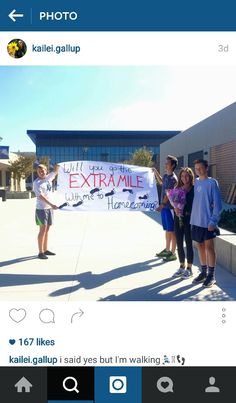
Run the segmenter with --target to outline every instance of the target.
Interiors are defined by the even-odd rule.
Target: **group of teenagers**
[[[165,173],[162,178],[157,170],[153,167],[153,171],[157,181],[161,186],[160,206],[156,210],[161,213],[162,224],[165,232],[165,248],[156,254],[157,258],[162,258],[165,262],[177,260],[176,251],[176,245],[178,254],[179,266],[173,277],[179,277],[183,279],[188,279],[193,277],[192,267],[194,258],[193,241],[195,241],[198,251],[201,267],[201,271],[193,281],[194,285],[202,283],[204,287],[212,287],[215,283],[216,255],[214,239],[219,233],[218,224],[222,207],[221,197],[218,182],[213,178],[208,176],[208,161],[203,159],[194,160],[195,179],[192,168],[187,167],[181,168],[178,177],[174,172],[178,164],[178,159],[172,155],[168,155],[165,162]],[[183,211],[172,206],[168,198],[168,190],[181,187],[186,193],[186,199]],[[186,245],[186,252],[185,254],[184,241]]]
[[[164,249],[156,254],[158,258],[162,258],[165,262],[177,260],[176,251],[177,246],[179,261],[179,267],[173,276],[187,279],[193,276],[192,268],[194,255],[193,246],[193,241],[195,241],[197,246],[201,265],[201,272],[193,281],[193,283],[203,283],[203,287],[212,287],[215,283],[216,254],[214,242],[218,229],[217,225],[220,217],[220,213],[222,206],[220,192],[218,184],[216,180],[208,176],[208,162],[202,159],[196,160],[194,164],[196,179],[194,179],[194,173],[190,167],[181,168],[178,178],[174,172],[179,162],[175,156],[168,155],[165,164],[165,173],[162,178],[157,170],[153,167],[153,171],[157,181],[161,186],[161,202],[157,210],[161,215],[163,227],[166,237],[166,244]],[[39,259],[48,259],[49,255],[54,257],[55,253],[48,250],[48,232],[53,222],[53,210],[59,209],[50,199],[50,195],[52,188],[51,184],[57,175],[59,170],[59,166],[55,166],[54,171],[48,174],[46,165],[39,164],[37,168],[37,178],[34,182],[33,187],[36,197],[36,215],[35,213],[36,224],[39,225],[38,242],[39,251],[38,256]],[[184,189],[186,196],[184,208],[181,212],[181,221],[180,218],[180,212],[178,208],[173,208],[168,198],[168,190],[176,188]],[[184,240],[186,244],[186,253],[185,255]]]

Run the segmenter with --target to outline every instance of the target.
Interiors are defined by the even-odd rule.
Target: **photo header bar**
[[[3,3],[0,7],[0,30],[3,31],[236,31],[236,20],[235,18],[236,4],[234,0],[226,0],[223,2],[220,0],[198,0],[195,4],[186,0],[170,0],[166,2],[158,0],[112,0],[68,0],[67,2],[60,0],[42,0],[39,2],[36,0],[11,0]]]
[[[54,32],[5,32],[1,34],[0,49],[1,58],[0,65],[11,66],[47,65],[90,66],[94,65],[117,66],[135,66],[140,65],[145,66],[167,65],[184,66],[235,66],[236,54],[236,32],[191,32],[187,34],[183,32],[110,32],[108,36],[107,32]],[[24,56],[19,58],[11,57],[11,47],[9,43],[15,45],[17,41],[24,41],[27,51]]]

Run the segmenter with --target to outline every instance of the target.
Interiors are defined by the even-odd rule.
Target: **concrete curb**
[[[220,237],[216,237],[216,244],[217,262],[221,265],[228,271],[234,275],[236,276],[236,234],[230,232],[222,229],[223,233]]]

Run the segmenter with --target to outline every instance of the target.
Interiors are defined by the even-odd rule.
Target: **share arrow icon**
[[[8,15],[10,19],[14,22],[16,22],[16,18],[20,18],[24,16],[24,14],[16,14],[16,10],[14,10],[16,9],[12,10],[10,14]]]

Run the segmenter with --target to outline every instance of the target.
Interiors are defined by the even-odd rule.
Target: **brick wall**
[[[230,142],[215,146],[210,148],[210,165],[216,165],[216,178],[219,182],[220,187],[223,200],[225,200],[229,187],[232,183],[236,183],[236,140]]]

